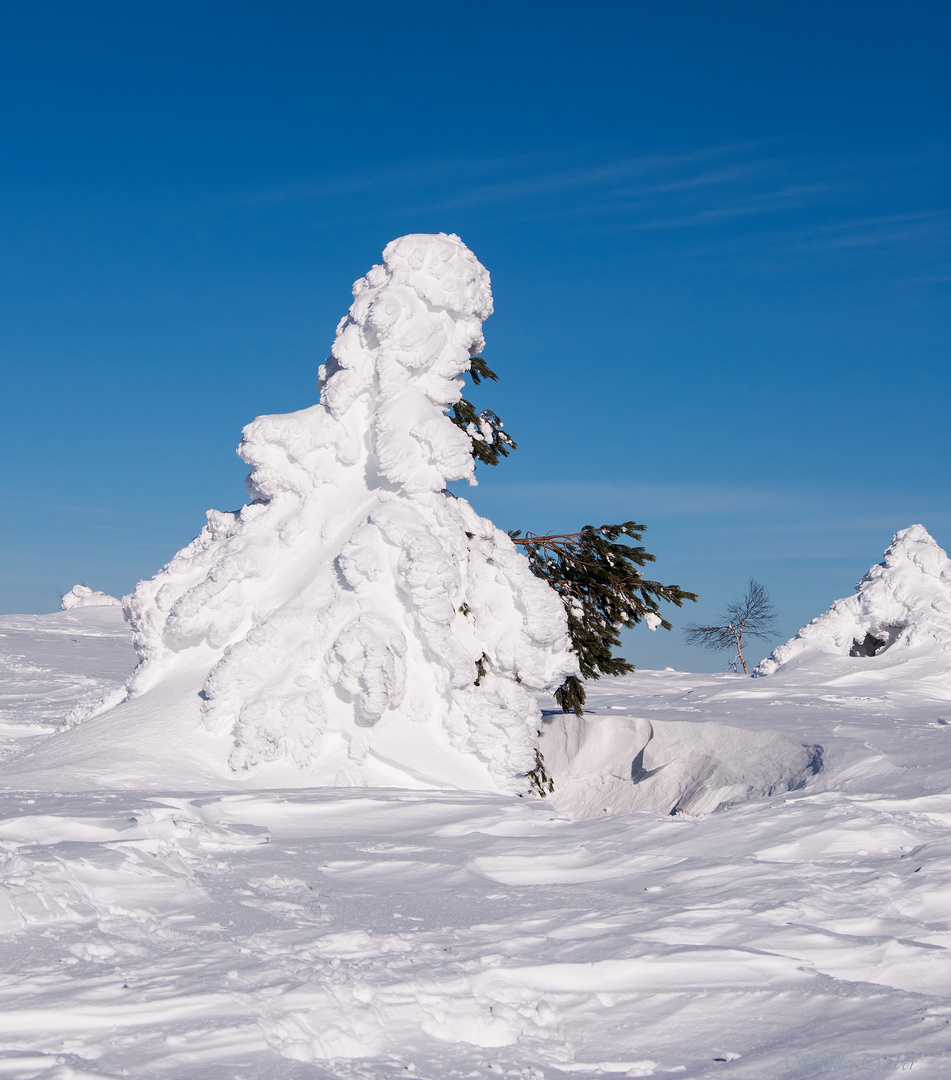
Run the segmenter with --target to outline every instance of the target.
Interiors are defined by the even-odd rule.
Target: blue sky
[[[7,450],[0,482],[0,611],[49,611],[77,580],[121,595],[158,568],[202,526],[205,509],[242,503],[244,467],[233,454],[242,426],[257,414],[306,407],[353,282],[393,237],[412,231],[456,231],[491,271],[497,311],[486,325],[487,355],[501,379],[476,396],[502,416],[521,448],[497,469],[483,469],[472,502],[504,527],[547,531],[633,518],[646,524],[657,577],[699,592],[702,600],[678,621],[711,618],[755,576],[774,596],[784,637],[850,589],[899,528],[920,520],[946,548],[951,542],[948,463],[951,150],[951,9],[945,3],[687,2],[433,4],[196,1],[40,3],[0,6],[0,238],[0,406]],[[634,631],[627,654],[639,665],[718,669],[728,658],[687,649],[678,633]]]

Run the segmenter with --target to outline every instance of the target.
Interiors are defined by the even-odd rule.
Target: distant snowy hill
[[[916,524],[897,533],[886,551],[883,562],[875,566],[857,583],[855,595],[836,601],[829,610],[800,630],[796,636],[776,649],[755,671],[759,676],[805,668],[817,675],[887,669],[914,661],[924,677],[938,677],[951,673],[951,561],[922,525]]]

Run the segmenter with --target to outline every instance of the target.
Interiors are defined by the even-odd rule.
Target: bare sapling
[[[744,642],[753,637],[768,640],[775,637],[776,611],[765,588],[750,577],[745,595],[730,603],[715,625],[689,624],[684,630],[686,641],[690,644],[715,651],[731,648],[737,652],[732,665],[734,670],[738,662],[745,674],[750,675],[743,653]]]

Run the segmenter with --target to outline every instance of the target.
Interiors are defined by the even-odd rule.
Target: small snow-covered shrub
[[[68,610],[78,607],[109,606],[121,606],[121,601],[115,597],[100,591],[94,591],[85,585],[77,584],[63,595],[61,601],[61,610]]]

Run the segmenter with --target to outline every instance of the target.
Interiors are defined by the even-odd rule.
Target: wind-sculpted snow
[[[856,586],[855,595],[836,601],[829,610],[800,630],[796,636],[776,649],[756,670],[757,675],[770,675],[779,670],[803,667],[829,666],[830,657],[840,658],[839,669],[852,671],[870,664],[877,668],[935,655],[946,674],[951,668],[951,561],[922,525],[916,524],[897,533],[886,551],[883,562],[872,567]],[[926,667],[930,675],[935,674],[933,662]]]
[[[642,717],[589,714],[580,719],[572,715],[547,716],[539,743],[554,790],[548,795],[553,806],[580,819],[634,810],[671,813],[706,814],[751,800],[803,788],[822,768],[822,747],[798,743],[775,731],[748,730],[723,723],[669,720],[649,721]]]
[[[199,757],[203,771],[243,771],[269,763],[292,764],[312,783],[457,786],[504,791],[525,791],[541,715],[532,692],[553,689],[576,670],[562,604],[503,533],[445,490],[448,481],[474,478],[470,437],[446,416],[461,395],[466,371],[483,346],[481,323],[493,310],[488,274],[457,236],[406,236],[388,245],[380,264],[354,285],[354,304],[339,325],[330,358],[320,370],[320,404],[290,414],[259,417],[246,427],[238,453],[251,466],[246,485],[252,501],[236,513],[210,512],[202,533],[151,580],[140,582],[127,606],[141,663],[129,682],[127,700],[96,722],[139,725],[143,763],[166,723],[182,768]],[[79,758],[86,734],[71,732]]]

